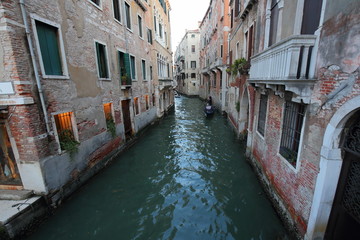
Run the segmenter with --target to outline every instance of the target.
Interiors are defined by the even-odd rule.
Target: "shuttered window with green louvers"
[[[128,53],[123,53],[125,52],[118,51],[119,66],[120,72],[121,85],[131,85],[131,71],[129,55]]]
[[[99,78],[109,78],[109,76],[107,60],[106,46],[97,42],[96,43],[96,52],[97,56],[98,70]]]
[[[58,36],[58,28],[52,26],[38,21],[36,21],[36,27],[40,49],[44,70],[46,75],[51,75],[62,76],[63,74],[61,62],[59,45]]]

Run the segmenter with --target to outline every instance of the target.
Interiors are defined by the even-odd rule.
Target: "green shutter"
[[[130,61],[130,57],[128,53],[124,53],[124,63],[126,71],[126,73],[129,77],[131,74],[131,70]]]
[[[60,55],[58,41],[58,29],[55,27],[36,21],[36,26],[41,54],[46,75],[63,75]]]

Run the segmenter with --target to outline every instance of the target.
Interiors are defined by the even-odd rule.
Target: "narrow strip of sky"
[[[198,28],[198,22],[202,20],[209,6],[210,0],[170,0],[171,9],[170,15],[172,39],[172,51],[175,53],[176,48],[185,34],[185,30],[193,30]]]

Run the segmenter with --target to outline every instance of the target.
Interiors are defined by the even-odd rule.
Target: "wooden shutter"
[[[131,80],[130,76],[131,78],[131,70],[130,61],[130,57],[128,53],[125,53],[123,54],[124,58],[124,64],[127,76],[129,77],[128,80],[128,82],[130,78]]]
[[[57,33],[58,29],[52,26],[36,21],[36,26],[42,59],[46,75],[63,75],[59,50],[58,39]]]

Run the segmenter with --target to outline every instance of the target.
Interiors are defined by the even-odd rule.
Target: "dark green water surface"
[[[225,239],[279,239],[285,236],[285,230],[265,196],[254,174],[244,158],[245,145],[237,140],[226,120],[217,113],[212,119],[206,119],[202,111],[203,103],[199,99],[176,98],[175,112],[165,117],[159,125],[152,128],[131,148],[117,158],[112,165],[95,177],[57,210],[54,216],[50,217],[29,239],[87,239]]]

